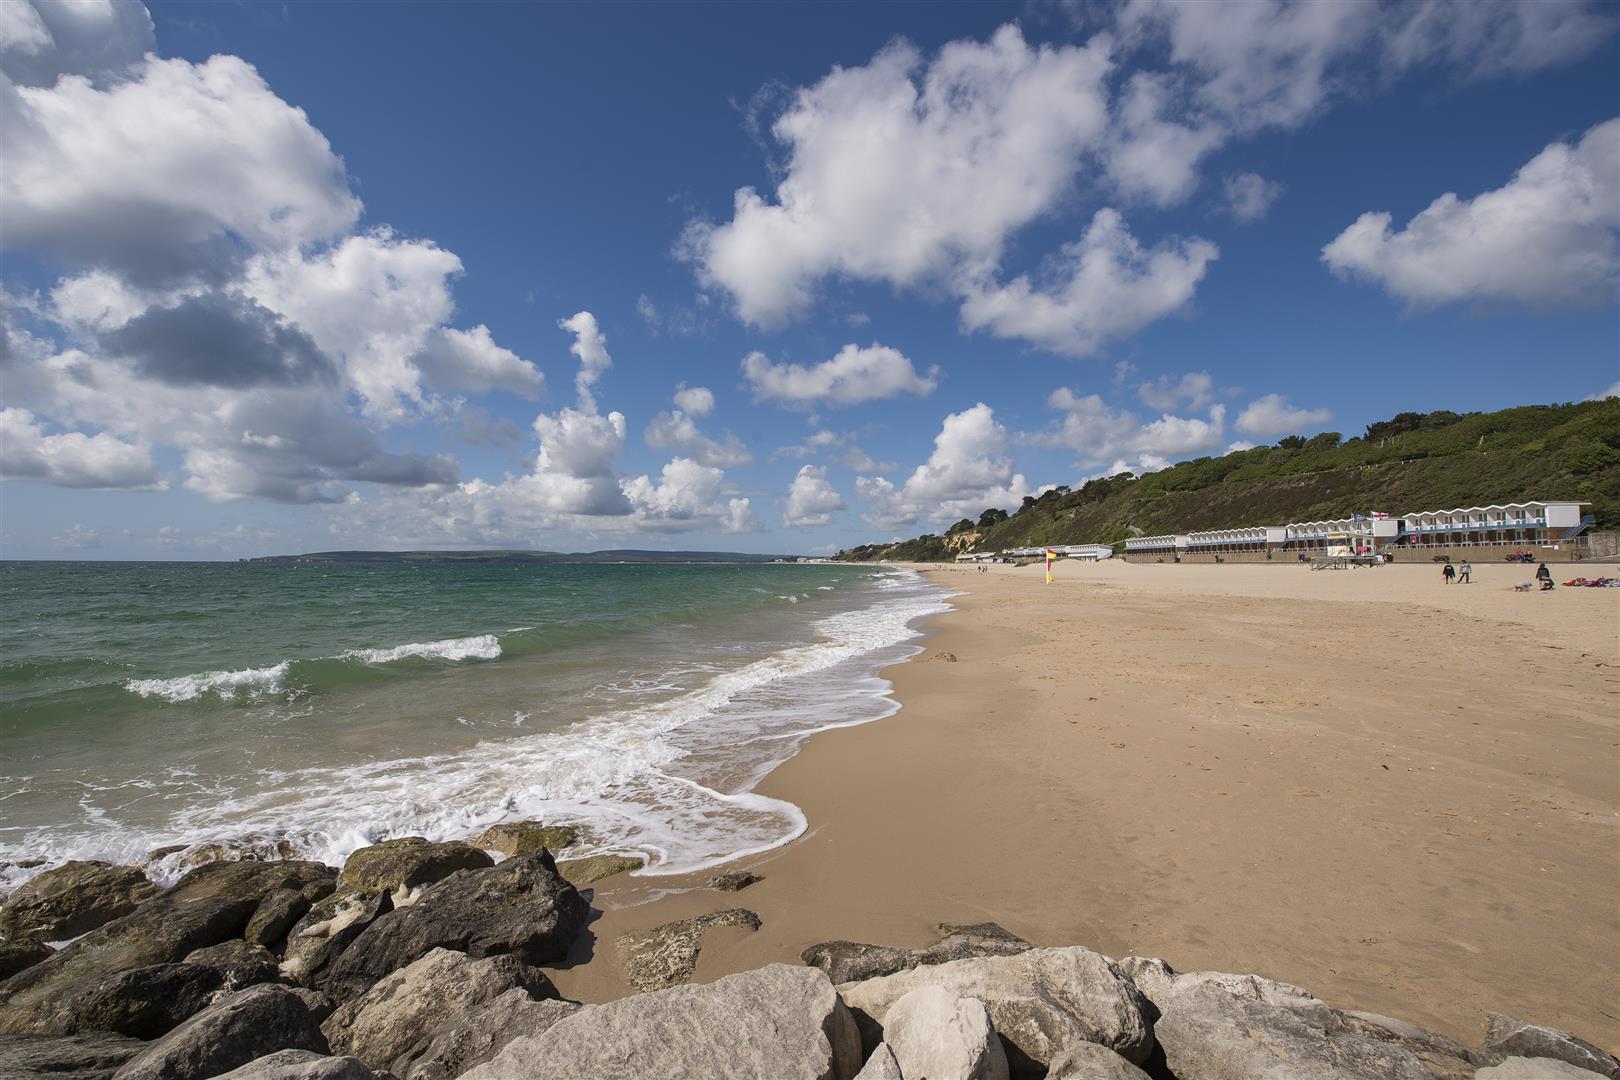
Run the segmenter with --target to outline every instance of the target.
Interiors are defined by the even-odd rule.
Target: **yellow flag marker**
[[[1053,561],[1057,558],[1057,553],[1050,548],[1045,549],[1046,567],[1045,582],[1050,585],[1053,581],[1052,568]]]

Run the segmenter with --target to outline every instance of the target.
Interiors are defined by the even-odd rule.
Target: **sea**
[[[549,565],[439,562],[383,564],[0,562],[0,889],[39,871],[16,863],[95,859],[141,865],[158,881],[174,880],[208,844],[240,857],[303,857],[339,865],[355,848],[396,836],[468,840],[495,822],[528,819],[581,825],[583,841],[567,855],[639,854],[650,876],[695,871],[790,842],[808,826],[800,807],[756,792],[759,781],[815,732],[880,720],[898,709],[879,670],[916,653],[923,619],[948,608],[947,593],[910,571],[843,564],[729,564]]]

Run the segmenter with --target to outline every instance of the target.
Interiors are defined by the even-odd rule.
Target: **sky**
[[[1620,6],[1599,2],[1202,3],[828,4],[195,3],[8,0],[0,20],[0,558],[207,559],[355,548],[705,549],[810,554],[934,530],[1051,487],[1329,430],[1351,436],[1401,410],[1482,410],[1620,394]]]

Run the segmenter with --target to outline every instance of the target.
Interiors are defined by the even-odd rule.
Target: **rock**
[[[1008,1080],[1008,1061],[983,1003],[973,998],[964,998],[938,985],[923,985],[903,995],[888,1008],[883,1024],[884,1042],[891,1051],[902,1076],[962,1080]]]
[[[529,854],[544,848],[555,853],[576,844],[581,830],[575,825],[546,825],[539,821],[532,820],[497,824],[484,831],[472,844],[478,849],[496,852],[509,857]]]
[[[25,969],[45,960],[53,954],[53,950],[41,940],[31,937],[23,937],[15,939],[0,941],[0,982]]]
[[[308,911],[313,903],[301,889],[281,888],[266,894],[250,918],[244,934],[245,940],[267,948],[273,948],[284,940],[291,929]]]
[[[93,1032],[62,1037],[23,1035],[0,1035],[0,1076],[12,1080],[24,1080],[37,1077],[41,1080],[109,1080],[120,1067],[144,1048],[142,1041],[106,1032]]]
[[[585,922],[588,908],[576,889],[558,874],[552,855],[544,850],[481,869],[461,871],[423,891],[414,905],[393,911],[374,920],[333,961],[321,987],[341,1002],[365,992],[382,977],[409,964],[436,948],[448,948],[477,958],[509,953],[534,966],[562,960]]]
[[[77,937],[133,912],[141,904],[157,895],[159,890],[138,868],[93,861],[72,861],[43,872],[13,891],[0,911],[0,938],[11,940],[36,937],[50,942]]]
[[[1014,955],[1032,950],[1035,946],[993,922],[986,922],[972,925],[938,924],[941,939],[917,955],[919,964],[929,965],[976,957]]]
[[[1482,1049],[1489,1052],[1520,1057],[1553,1059],[1611,1078],[1620,1077],[1620,1061],[1600,1048],[1577,1037],[1557,1029],[1517,1020],[1492,1012],[1489,1016],[1489,1025]]]
[[[1326,1028],[1333,1032],[1352,1032],[1395,1044],[1405,1049],[1418,1058],[1436,1080],[1471,1080],[1477,1067],[1494,1063],[1498,1055],[1486,1055],[1466,1047],[1444,1036],[1399,1020],[1370,1013],[1338,1010],[1325,1007],[1316,1014]]]
[[[853,1080],[903,1080],[902,1074],[891,1050],[886,1044],[880,1043],[868,1058]]]
[[[186,964],[212,967],[221,971],[227,989],[239,989],[254,983],[280,981],[277,958],[263,947],[238,938],[191,952],[183,959]]]
[[[973,925],[937,924],[942,937],[927,949],[913,950],[843,941],[826,942],[811,946],[800,954],[806,964],[823,969],[836,984],[864,980],[894,973],[922,965],[929,965],[982,956],[1013,955],[1036,947],[995,924],[988,922]]]
[[[681,986],[581,1008],[540,1035],[515,1037],[495,1058],[465,1073],[462,1080],[640,1080],[647,1077],[757,1077],[775,1080],[842,1080],[855,1074],[860,1063],[859,1037],[851,1017],[824,973],[808,968],[776,964],[699,986]]]
[[[1063,1050],[1050,1064],[1046,1080],[1148,1080],[1148,1074],[1105,1047],[1089,1043],[1075,1043]]]
[[[429,1040],[432,1032],[449,1017],[459,1016],[474,1006],[483,1005],[515,987],[535,997],[557,997],[555,989],[543,973],[509,954],[474,961],[462,953],[436,948],[409,965],[387,975],[363,995],[342,1005],[321,1027],[333,1052],[352,1055],[375,1069],[402,1072]]]
[[[156,848],[148,851],[145,857],[148,862],[158,862],[170,856],[186,850],[189,845],[185,844],[173,844]]]
[[[1168,1070],[1180,1080],[1218,1080],[1237,1075],[1256,1080],[1432,1080],[1435,1074],[1397,1039],[1363,1033],[1335,1011],[1300,988],[1251,975],[1199,972],[1159,978],[1157,974],[1145,976],[1148,996],[1160,1014],[1153,1027]]]
[[[109,975],[155,964],[176,963],[195,950],[240,936],[255,901],[214,898],[187,900],[164,894],[140,906],[135,912],[100,927],[0,984],[0,1032],[51,1034],[71,1034],[73,1030],[60,1027],[65,1006],[76,996]]]
[[[599,855],[589,857],[558,862],[558,870],[568,881],[577,886],[589,884],[622,873],[639,869],[645,864],[642,859],[616,855]]]
[[[859,982],[909,969],[918,965],[918,955],[913,950],[838,940],[809,946],[801,954],[802,962],[821,970],[836,984]]]
[[[217,1080],[385,1080],[354,1057],[327,1056],[304,1050],[284,1050],[259,1058],[219,1076]]]
[[[307,986],[315,985],[323,979],[333,960],[375,920],[393,910],[391,893],[386,892],[371,894],[335,893],[314,904],[289,933],[280,969],[283,976]]]
[[[1034,949],[1012,956],[974,958],[916,968],[839,987],[846,1002],[859,1019],[863,1015],[882,1025],[888,1010],[900,997],[922,986],[934,985],[982,1001],[1006,1046],[1009,1069],[1013,1076],[1042,1076],[1048,1063],[1062,1050],[1077,1041],[1103,1044],[1137,1065],[1145,1061],[1153,1046],[1152,1027],[1144,1012],[1145,1003],[1135,985],[1112,961],[1081,946],[1059,949]]]
[[[1522,1057],[1517,1056],[1507,1058],[1499,1065],[1482,1068],[1475,1073],[1476,1080],[1590,1080],[1595,1074],[1591,1071],[1574,1066],[1562,1060],[1543,1057]]]
[[[109,1031],[144,1040],[156,1039],[207,1007],[216,992],[227,985],[224,969],[181,962],[152,965],[110,975],[77,996],[65,1007],[65,1016],[59,1026],[66,1031]]]
[[[267,861],[214,861],[187,872],[164,896],[177,899],[222,898],[251,901],[255,907],[268,895],[282,889],[302,889],[312,884],[331,881],[337,874],[332,868],[317,862],[299,860]]]
[[[710,929],[727,926],[741,926],[755,932],[762,926],[758,914],[738,908],[672,922],[649,929],[625,933],[617,940],[627,979],[636,990],[643,992],[661,989],[688,982],[694,972],[704,933]]]
[[[152,1044],[118,1070],[113,1080],[201,1080],[213,1077],[280,1050],[299,1049],[324,1054],[329,1049],[319,1027],[298,993],[280,985],[262,985],[225,996]]]
[[[350,855],[338,877],[337,890],[345,892],[393,892],[395,908],[405,906],[413,890],[441,881],[458,870],[475,870],[493,866],[493,859],[479,847],[462,842],[433,842],[420,837],[406,837],[381,842],[357,850]]]
[[[576,1003],[559,1000],[534,1000],[524,988],[513,988],[488,1002],[442,1022],[432,1033],[426,1045],[416,1053],[408,1065],[395,1068],[400,1080],[449,1080],[494,1057],[513,1039],[520,1035],[537,1035],[580,1008]]]
[[[763,880],[761,876],[745,871],[733,871],[717,875],[710,880],[709,887],[716,890],[732,892],[739,891]]]

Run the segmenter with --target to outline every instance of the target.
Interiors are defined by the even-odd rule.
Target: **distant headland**
[[[248,563],[345,564],[368,563],[391,564],[399,563],[590,564],[729,563],[803,562],[802,556],[730,552],[620,549],[570,553],[521,549],[481,549],[477,550],[331,551],[254,557],[240,560]]]

